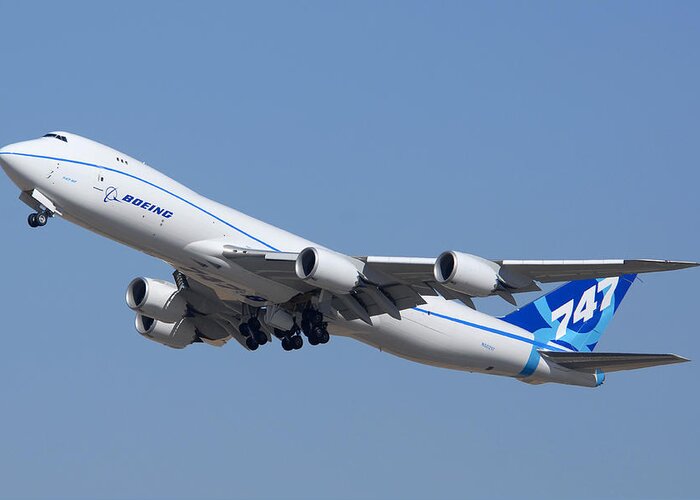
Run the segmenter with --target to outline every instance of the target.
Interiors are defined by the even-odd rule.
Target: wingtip
[[[667,260],[663,262],[665,262],[676,267],[678,269],[688,268],[700,266],[700,262],[690,261],[681,261]]]
[[[653,265],[655,262],[658,267],[655,271],[665,271],[678,270],[700,266],[700,262],[692,261],[670,260],[641,259],[642,263],[645,261]],[[641,271],[644,272],[655,272],[653,271]]]
[[[670,354],[675,357],[678,363],[682,363],[689,362],[692,360],[686,357],[674,354]]]

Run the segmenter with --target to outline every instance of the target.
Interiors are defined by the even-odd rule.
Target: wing
[[[491,260],[501,267],[501,272],[511,272],[541,283],[559,282],[618,276],[624,275],[675,270],[698,266],[697,262],[642,259],[633,260],[610,259],[606,260]],[[434,280],[433,270],[436,259],[430,258],[377,257],[359,257],[365,261],[409,282],[417,282],[428,283]],[[515,292],[532,291],[524,289],[516,289]]]
[[[458,299],[473,308],[473,296],[498,295],[515,305],[513,294],[540,290],[537,282],[544,283],[616,276],[679,269],[699,265],[693,262],[657,260],[491,260],[460,254],[487,271],[497,282],[496,286],[480,293],[471,293],[459,287],[447,287],[437,281],[434,272],[437,259],[433,258],[367,256],[356,257],[344,256],[355,264],[363,280],[351,292],[339,294],[326,293],[326,300],[348,320],[359,318],[370,324],[373,315],[387,314],[400,319],[399,311],[426,303],[423,296],[440,295],[449,300]],[[299,295],[298,301],[321,295],[321,289],[311,280],[301,280],[296,273],[295,266],[299,253],[293,252],[278,252],[236,247],[219,240],[199,242],[188,246],[205,260],[214,263],[223,259],[261,278],[283,286]]]
[[[635,260],[509,260],[493,261],[499,264],[505,269],[509,269],[536,281],[543,283],[569,281],[618,276],[629,274],[634,274],[675,270],[698,266],[695,262],[641,259]]]
[[[370,324],[372,315],[388,314],[400,320],[400,311],[426,303],[421,295],[438,295],[434,290],[417,281],[411,282],[373,268],[365,268],[363,273],[371,278],[371,283],[366,283],[347,295],[330,295],[329,303],[347,320],[361,319]],[[268,252],[240,249],[228,246],[223,252],[223,256],[246,270],[299,291],[301,300],[320,293],[320,289],[298,278],[294,267],[298,253]]]

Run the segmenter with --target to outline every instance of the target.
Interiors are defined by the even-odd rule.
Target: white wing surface
[[[473,308],[472,297],[479,296],[498,295],[514,304],[513,294],[539,290],[537,283],[547,283],[681,269],[699,265],[693,262],[658,260],[488,260],[473,256],[452,252],[456,258],[472,259],[467,263],[473,266],[465,269],[494,274],[493,289],[454,285],[446,279],[438,282],[436,264],[445,254],[437,258],[364,256],[347,258],[354,262],[358,269],[361,279],[356,287],[344,294],[334,294],[333,305],[347,319],[363,319],[367,321],[371,316],[386,313],[396,316],[398,311],[420,305],[425,303],[421,296],[440,295],[448,299],[458,299]],[[300,254],[243,249],[225,245],[220,256],[253,273],[296,290],[305,295],[319,293],[321,288],[313,280],[301,279],[295,267]]]

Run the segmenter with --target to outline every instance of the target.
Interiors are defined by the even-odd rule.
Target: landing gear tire
[[[308,337],[308,340],[310,345],[315,346],[319,344],[320,342],[318,338],[314,335],[312,335]]]
[[[293,349],[297,350],[302,348],[303,344],[303,340],[301,336],[297,335],[296,335],[292,337],[291,336],[290,342],[292,346]]]
[[[251,330],[255,331],[260,329],[261,325],[260,321],[257,318],[253,317],[248,320],[248,324],[251,329]]]
[[[37,215],[38,214],[33,213],[29,215],[27,221],[29,226],[33,228],[34,228],[38,227],[37,220],[36,221]]]
[[[246,345],[251,351],[255,351],[259,346],[259,345],[252,336],[246,339]]]
[[[46,225],[48,221],[48,217],[46,213],[42,212],[38,212],[40,213],[35,214],[35,218],[36,226],[38,227],[42,227]]]
[[[265,333],[260,330],[257,330],[253,331],[253,336],[256,342],[260,345],[264,345],[267,343],[268,339]]]
[[[329,342],[330,338],[330,337],[329,333],[325,330],[324,329],[320,337],[319,338],[319,342],[322,344],[326,344]]]
[[[250,328],[247,323],[241,323],[239,326],[239,332],[240,332],[242,336],[247,338],[251,336],[251,332]]]
[[[317,311],[313,311],[310,316],[310,320],[312,325],[320,325],[323,321],[323,315],[321,312]]]
[[[290,351],[294,349],[294,347],[290,344],[292,344],[290,338],[286,337],[283,339],[282,340],[282,346],[285,351]]]

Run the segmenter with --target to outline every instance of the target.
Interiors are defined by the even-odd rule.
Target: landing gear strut
[[[50,216],[51,218],[51,213],[47,211],[38,211],[40,212],[30,214],[27,219],[29,226],[33,228],[45,226],[47,223]]]

